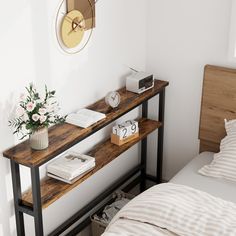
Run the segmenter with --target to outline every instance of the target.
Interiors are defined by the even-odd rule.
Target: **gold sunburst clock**
[[[82,50],[88,43],[91,37],[92,31],[95,26],[95,8],[96,0],[63,0],[60,5],[57,15],[56,26],[57,39],[60,46],[65,52],[72,54],[76,53]]]

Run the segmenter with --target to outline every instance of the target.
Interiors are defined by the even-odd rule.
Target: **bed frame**
[[[236,119],[236,69],[232,69],[209,65],[205,65],[204,76],[202,95],[201,111],[200,120],[199,132],[200,146],[200,152],[207,151],[218,152],[221,139],[225,136],[224,119]]]

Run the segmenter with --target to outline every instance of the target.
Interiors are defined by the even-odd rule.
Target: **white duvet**
[[[114,218],[107,228],[103,236],[175,236],[177,235],[182,236],[236,236],[236,204],[212,196],[206,193],[186,186],[168,183],[155,186],[141,194],[127,204]]]

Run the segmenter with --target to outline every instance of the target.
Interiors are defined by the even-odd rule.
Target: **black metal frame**
[[[157,95],[159,95],[159,120],[162,124],[158,131],[157,163],[156,173],[156,177],[152,176],[146,174],[147,148],[147,138],[144,138],[141,142],[141,163],[127,174],[117,181],[105,191],[93,200],[56,229],[48,235],[53,236],[59,235],[62,233],[75,223],[85,216],[87,212],[91,212],[99,203],[110,195],[133,177],[137,177],[124,188],[128,190],[136,185],[140,182],[140,192],[144,191],[146,188],[146,179],[149,179],[157,183],[161,183],[162,179],[163,146],[164,126],[164,117],[165,95],[165,88],[163,88],[161,92],[150,97],[141,103],[117,117],[116,119],[134,109],[138,106],[142,104],[142,118],[148,118],[148,100]],[[17,232],[18,236],[25,236],[24,220],[23,215],[24,213],[34,217],[35,227],[35,236],[44,236],[43,230],[42,207],[41,200],[40,179],[39,166],[30,167],[31,173],[31,178],[33,201],[33,208],[27,206],[22,203],[22,199],[21,184],[19,164],[11,160],[12,185],[13,185],[14,202]],[[88,217],[83,221],[74,229],[66,235],[75,235],[78,233],[90,223],[89,217]],[[101,128],[93,130],[93,131],[81,140],[81,141],[99,130],[104,127],[99,127]],[[105,126],[115,120],[111,120],[110,122],[104,125]],[[39,165],[45,164],[43,162]]]
[[[146,188],[146,167],[147,151],[147,138],[144,138],[141,142],[141,165],[145,166],[141,172],[141,179],[140,188],[140,192],[143,192]],[[147,118],[148,116],[148,101],[144,101],[142,105],[142,116],[143,118]]]
[[[11,166],[12,180],[13,190],[14,200],[15,214],[17,229],[17,234],[18,236],[22,236],[25,235],[24,222],[23,213],[23,209],[20,209],[21,203],[21,199],[22,197],[21,190],[20,173],[19,164],[18,164],[11,160]]]
[[[43,227],[42,212],[41,199],[40,182],[39,167],[32,167],[31,170],[31,177],[32,187],[33,205],[34,218],[35,228],[35,235],[38,236],[42,236],[43,234]]]
[[[159,96],[159,112],[158,117],[159,115],[159,121],[162,122],[162,126],[158,129],[158,140],[157,157],[157,165],[156,172],[157,182],[158,184],[162,182],[162,176],[163,158],[163,151],[164,133],[164,121],[165,103],[165,87],[161,92]]]

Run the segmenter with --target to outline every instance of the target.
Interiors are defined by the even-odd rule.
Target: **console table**
[[[46,150],[38,151],[32,150],[29,145],[29,141],[27,140],[3,152],[4,157],[9,158],[11,163],[12,182],[13,188],[15,213],[17,229],[17,235],[21,236],[25,235],[24,221],[23,214],[31,215],[34,219],[36,236],[44,236],[43,229],[42,210],[48,207],[54,202],[80,184],[131,147],[141,140],[141,162],[127,174],[113,184],[105,191],[84,207],[56,229],[48,235],[50,236],[59,235],[80,219],[114,191],[133,177],[138,175],[137,179],[140,183],[141,191],[145,190],[145,180],[149,179],[153,180],[157,183],[161,183],[162,173],[163,146],[164,122],[165,87],[169,84],[167,81],[155,80],[153,88],[141,94],[136,94],[128,91],[124,88],[117,90],[121,96],[121,102],[118,108],[113,109],[106,105],[104,98],[86,108],[96,111],[101,112],[106,114],[106,118],[85,129],[66,123],[54,126],[49,129],[49,146]],[[43,165],[69,148],[83,140],[122,116],[142,104],[142,118],[139,119],[139,137],[121,146],[117,146],[111,143],[109,139],[103,141],[87,153],[87,154],[96,158],[96,167],[72,185],[47,177],[40,180],[39,168]],[[157,169],[156,176],[147,176],[146,171],[147,141],[147,136],[158,128]],[[31,174],[31,189],[23,193],[21,189],[19,164],[30,168]],[[157,121],[148,119],[148,100],[159,94],[159,120]],[[70,235],[74,235],[89,223],[89,218],[86,218],[76,229],[71,231]]]

